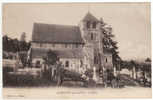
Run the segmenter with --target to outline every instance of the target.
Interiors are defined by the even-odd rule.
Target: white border
[[[0,100],[2,99],[2,2],[0,0]]]
[[[27,2],[32,3],[38,3],[38,2],[42,3],[55,2],[60,2],[58,3],[63,2],[151,2],[151,0],[4,0],[0,1],[0,2],[4,3],[8,2],[12,3],[15,2],[13,3],[21,2],[26,3],[24,2],[29,3]]]
[[[153,5],[153,1],[151,0],[100,0],[102,1],[98,0],[0,0],[0,33],[1,31],[0,36],[0,100],[4,99],[2,97],[2,4],[5,3],[61,3],[76,2],[151,2],[151,11],[153,10],[152,3]],[[152,15],[153,16],[151,12],[151,41],[153,38],[152,32],[153,26],[153,19]],[[88,100],[115,100],[113,99],[85,99]],[[115,99],[118,100],[122,100],[126,98],[121,98],[119,99]],[[143,99],[139,98],[142,100],[152,100],[150,99]],[[131,99],[134,100],[140,100],[138,99]],[[153,46],[153,40],[152,42],[152,48]],[[152,73],[153,71],[153,67],[152,68]],[[75,100],[73,99],[68,99],[71,100]],[[130,99],[125,99],[128,100],[132,100]],[[152,56],[153,58],[153,54],[152,52]],[[153,53],[153,48],[152,51]],[[153,76],[152,79],[153,81]],[[152,94],[153,96],[153,91]],[[60,99],[55,99],[58,100]],[[82,100],[84,99],[79,99]],[[153,61],[152,64],[153,65]],[[54,98],[53,100],[55,100]]]

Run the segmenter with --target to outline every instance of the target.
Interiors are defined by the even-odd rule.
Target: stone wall
[[[105,53],[104,55],[104,59],[103,57],[104,61],[103,59],[104,65],[107,69],[108,67],[108,69],[113,67],[112,58],[112,54],[110,53]]]
[[[96,55],[100,54],[99,53],[103,55],[103,44],[102,42],[103,36],[101,28],[101,24],[99,23],[97,23],[96,28],[91,28],[91,27],[87,29],[86,24],[86,22],[82,22],[84,21],[80,22],[79,27],[80,25],[81,34],[85,42],[84,48],[83,48],[85,52],[84,52],[86,56],[87,60],[90,64],[90,68],[91,67],[95,66],[94,61],[95,56],[97,56],[96,60],[98,58],[100,58]],[[97,63],[96,65],[98,65]]]
[[[83,62],[83,59],[75,58],[60,58],[60,61],[64,67],[66,69],[70,70],[81,73],[81,71],[84,66],[81,66],[81,59]],[[66,61],[67,62],[69,63],[67,67],[66,65]]]

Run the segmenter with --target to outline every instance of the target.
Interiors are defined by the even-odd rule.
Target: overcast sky
[[[31,40],[31,37],[33,25],[34,22],[39,22],[51,24],[59,24],[74,25],[78,25],[79,21],[85,16],[88,11],[89,10],[94,16],[98,18],[102,17],[104,21],[105,22],[111,25],[113,29],[113,33],[115,36],[115,40],[117,40],[119,48],[120,56],[124,59],[144,59],[147,57],[151,57],[151,31],[150,10],[150,4],[148,3],[99,3],[95,4],[91,3],[81,4],[80,3],[74,4],[68,3],[70,4],[36,4],[32,3],[34,4],[4,4],[3,7],[3,34],[7,34],[9,36],[13,38],[19,38],[22,32],[26,32],[27,38],[27,40]]]

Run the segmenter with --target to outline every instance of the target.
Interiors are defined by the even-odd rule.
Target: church
[[[104,32],[103,28],[103,23],[102,23],[94,16],[89,12],[88,12],[81,21],[80,21],[78,26],[70,25],[62,25],[52,24],[38,23],[34,23],[33,27],[32,38],[31,48],[30,51],[32,63],[33,65],[38,64],[42,64],[43,62],[43,58],[48,55],[47,54],[48,51],[51,50],[55,52],[59,58],[59,60],[66,69],[73,70],[79,72],[80,72],[82,68],[86,70],[87,69],[92,69],[94,66],[97,70],[103,67],[105,68],[109,68],[109,69],[113,67],[112,60],[112,53],[108,50],[103,49],[103,40],[104,36],[103,32]]]

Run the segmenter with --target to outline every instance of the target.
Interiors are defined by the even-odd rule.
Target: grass
[[[125,86],[139,86],[139,83],[132,78],[128,75],[124,74],[120,74],[120,79]]]

